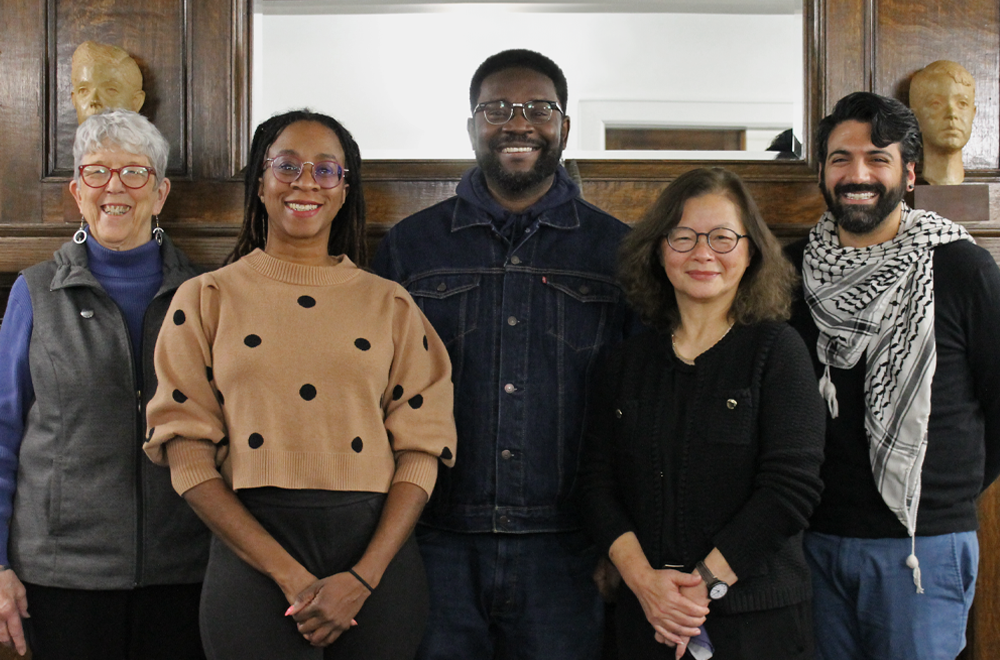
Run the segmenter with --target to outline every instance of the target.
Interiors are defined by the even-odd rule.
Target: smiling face
[[[533,125],[526,120],[520,108],[515,108],[513,117],[506,124],[498,125],[489,124],[480,111],[468,121],[468,129],[477,160],[490,186],[511,195],[525,194],[538,189],[545,190],[550,186],[566,143],[569,129],[569,119],[556,110],[546,124]],[[477,103],[499,100],[517,103],[539,100],[559,102],[554,84],[546,75],[524,68],[510,68],[495,73],[483,79]]]
[[[946,72],[938,72],[919,77],[911,91],[913,102],[913,111],[919,122],[925,145],[933,149],[946,152],[960,151],[969,140],[976,111],[974,100],[975,88],[958,82]]]
[[[750,263],[750,245],[748,239],[740,239],[735,249],[725,254],[716,253],[710,248],[706,237],[700,235],[696,246],[689,252],[678,252],[669,246],[665,237],[660,242],[660,258],[667,276],[673,286],[678,305],[683,310],[686,303],[717,304],[728,310],[731,306],[741,280]],[[742,235],[746,233],[738,207],[725,194],[709,193],[704,195],[688,199],[685,203],[678,227],[686,227],[700,233],[706,233],[718,227],[728,228]]]
[[[908,187],[915,182],[914,163],[903,164],[898,142],[877,148],[871,141],[870,124],[848,119],[831,130],[827,143],[827,157],[820,171],[820,186],[829,209],[837,220],[839,229],[855,235],[871,235],[884,226],[889,229],[889,239],[896,233],[891,229],[898,226],[902,200]]]
[[[348,190],[346,180],[333,189],[322,189],[313,178],[311,166],[305,165],[299,178],[290,184],[277,181],[269,163],[262,173],[258,194],[267,211],[267,251],[289,247],[326,252],[333,220],[345,202]],[[321,124],[311,121],[300,121],[287,126],[269,147],[267,157],[272,158],[282,155],[292,156],[303,162],[317,162],[333,160],[342,165],[347,161],[342,146],[334,131]]]
[[[78,180],[71,181],[69,187],[90,230],[90,235],[104,247],[115,250],[130,250],[151,240],[151,217],[161,211],[170,189],[170,181],[164,177],[157,185],[155,175],[151,174],[143,188],[133,189],[123,186],[119,174],[115,173],[104,187],[93,188]],[[100,164],[115,170],[130,165],[152,167],[148,157],[132,153],[107,149],[103,149],[83,156],[81,165]]]

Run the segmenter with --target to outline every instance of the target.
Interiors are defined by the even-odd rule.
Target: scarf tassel
[[[924,590],[922,587],[920,566],[919,565],[919,561],[915,554],[915,536],[911,536],[911,553],[906,560],[906,564],[912,571],[913,575],[913,579],[916,589],[916,594],[923,594]]]
[[[839,414],[839,405],[837,399],[837,395],[836,388],[832,381],[830,373],[830,366],[826,365],[823,375],[819,380],[819,392],[826,402],[832,419],[837,418]]]

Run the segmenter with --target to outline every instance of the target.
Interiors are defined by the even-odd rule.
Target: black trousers
[[[198,624],[198,612],[201,584],[151,586],[125,590],[89,590],[57,588],[25,583],[30,617],[24,620],[27,639],[34,660],[204,660]]]
[[[212,660],[280,660],[412,659],[423,635],[428,611],[427,578],[415,540],[411,537],[387,568],[380,583],[356,616],[357,624],[324,649],[312,647],[297,630],[294,620],[283,615],[289,604],[275,582],[242,561],[217,538],[213,538],[201,605],[201,624],[206,655]],[[322,578],[348,569],[361,557],[374,533],[385,498],[384,494],[262,488],[239,491],[238,497],[276,540],[312,574]]]

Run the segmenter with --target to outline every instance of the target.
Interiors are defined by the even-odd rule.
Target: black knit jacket
[[[688,394],[686,430],[683,437],[662,439],[661,420],[672,408],[660,392],[663,373],[676,367],[669,336],[650,331],[625,342],[611,355],[592,392],[580,478],[580,504],[586,528],[605,552],[622,533],[634,532],[653,568],[669,563],[691,567],[717,546],[739,578],[726,597],[712,606],[715,611],[733,613],[787,606],[811,597],[810,576],[802,553],[801,534],[820,497],[825,412],[807,350],[796,332],[785,324],[766,323],[752,326],[738,326],[696,360],[696,387]],[[664,557],[661,544],[664,515],[660,474],[672,469],[677,489],[675,514],[680,537],[674,544],[682,556]],[[679,464],[667,465],[661,456],[661,442],[681,442]]]

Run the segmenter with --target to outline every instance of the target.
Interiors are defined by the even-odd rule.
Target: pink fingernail
[[[357,626],[358,624],[356,620],[354,619],[351,620],[351,625],[353,626]]]
[[[290,606],[289,606],[284,615],[285,616],[289,616],[293,614],[294,604]]]

